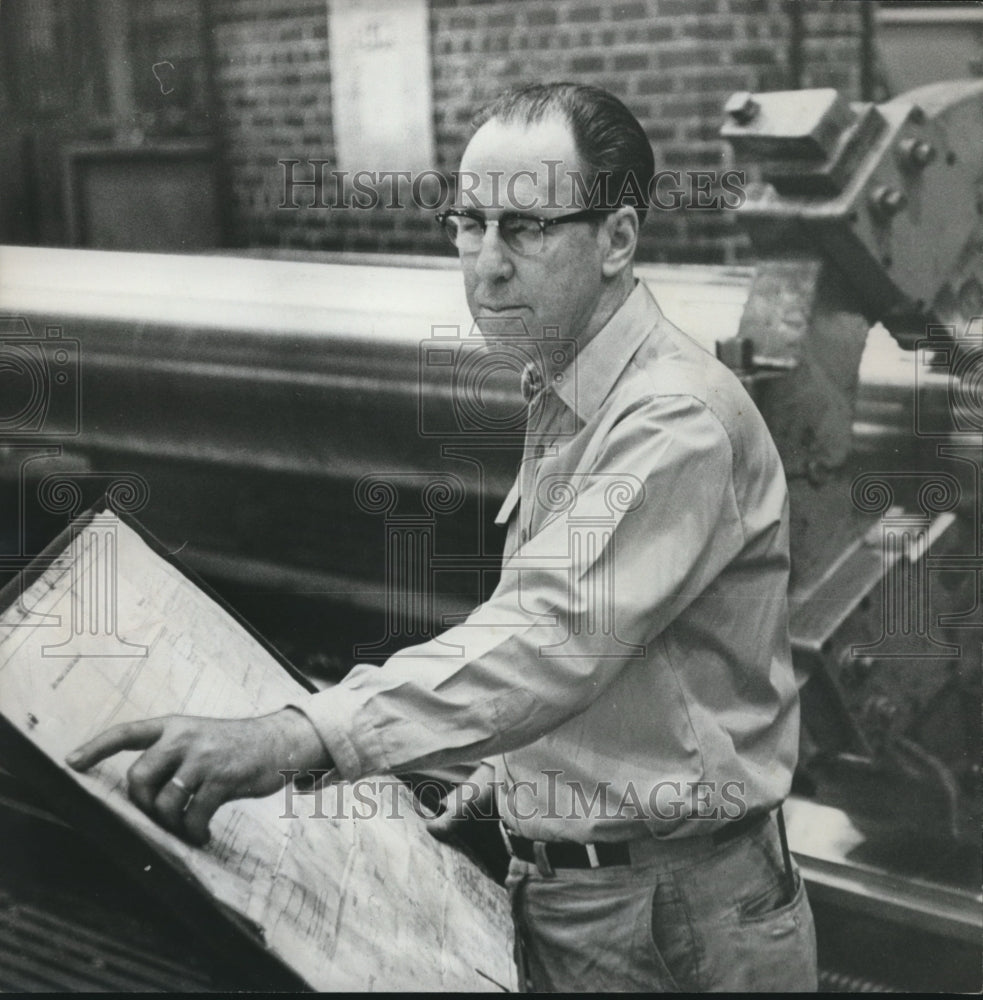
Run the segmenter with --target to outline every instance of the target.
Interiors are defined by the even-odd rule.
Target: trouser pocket
[[[796,888],[792,900],[767,909],[758,904],[752,911],[742,910],[730,936],[731,959],[735,980],[719,988],[749,991],[780,991],[784,992],[815,991],[817,987],[817,962],[814,923],[801,875],[795,872]]]

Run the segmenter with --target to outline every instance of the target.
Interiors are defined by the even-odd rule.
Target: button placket
[[[520,522],[522,526],[525,540],[532,536],[535,511],[535,499],[541,471],[544,459],[554,453],[555,436],[548,443],[541,442],[527,447],[527,456],[523,461],[523,475],[520,487]],[[555,407],[543,428],[543,434],[547,431],[555,418]]]

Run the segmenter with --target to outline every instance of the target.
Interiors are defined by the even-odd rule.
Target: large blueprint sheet
[[[140,832],[176,873],[194,879],[253,928],[268,949],[315,989],[516,989],[511,923],[505,894],[460,853],[430,838],[407,790],[391,780],[325,788],[320,801],[312,795],[279,795],[223,805],[211,822],[212,839],[204,849],[189,846],[157,826],[125,798],[125,774],[137,754],[122,752],[81,776],[62,764],[66,753],[114,723],[174,713],[231,718],[266,713],[305,696],[304,689],[248,630],[149,546],[135,529],[109,512],[101,512],[76,528],[62,553],[48,553],[47,565],[0,614],[0,714],[76,783]]]

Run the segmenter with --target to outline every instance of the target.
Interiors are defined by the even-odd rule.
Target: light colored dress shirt
[[[493,594],[461,624],[391,657],[383,666],[357,665],[339,685],[299,705],[316,727],[341,775],[349,780],[384,772],[410,772],[488,759],[495,767],[499,808],[511,828],[531,839],[593,841],[704,834],[747,812],[772,808],[787,796],[797,756],[799,709],[787,631],[788,505],[783,469],[766,425],[735,375],[665,319],[645,286],[638,283],[626,301],[568,368],[533,399],[523,463],[498,519],[509,524],[500,581]]]

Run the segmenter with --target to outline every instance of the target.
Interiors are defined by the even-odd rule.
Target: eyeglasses
[[[489,220],[475,212],[464,210],[450,210],[437,214],[436,220],[452,243],[461,254],[474,254],[480,251],[486,229],[490,225],[497,225],[501,238],[509,249],[522,256],[532,256],[541,252],[545,244],[546,229],[560,224],[584,221],[605,214],[606,210],[592,208],[549,219],[520,213],[508,212],[502,214],[498,220]]]

